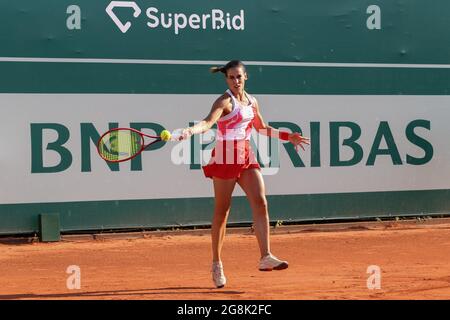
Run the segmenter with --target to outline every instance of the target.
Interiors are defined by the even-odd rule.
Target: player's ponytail
[[[235,67],[242,67],[245,73],[246,71],[246,69],[244,65],[241,61],[237,60],[232,60],[225,65],[220,67],[216,66],[215,67],[211,67],[210,70],[211,73],[215,73],[220,72],[225,74],[226,75],[228,70]]]
[[[210,70],[211,73],[215,73],[219,72],[226,73],[226,71],[224,67],[222,66],[223,67],[214,66],[216,67],[211,67]]]

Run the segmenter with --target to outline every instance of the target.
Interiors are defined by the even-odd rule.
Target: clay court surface
[[[223,260],[228,281],[226,288],[217,289],[213,287],[210,275],[211,256],[209,230],[190,232],[107,235],[94,238],[90,236],[64,237],[63,241],[55,243],[27,243],[0,238],[0,299],[153,299],[173,300],[206,299],[225,300],[258,299],[265,300],[274,299],[289,300],[312,299],[450,299],[450,221],[446,219],[434,219],[423,222],[384,222],[313,226],[281,227],[272,230],[272,250],[276,255],[289,261],[290,267],[284,271],[261,272],[256,269],[259,257],[256,240],[250,229],[233,229],[227,234],[223,251]],[[367,268],[372,265],[380,266],[381,272],[381,289],[368,290],[367,285]],[[66,272],[69,265],[78,265],[81,271],[81,288],[69,290],[66,283],[69,276]]]

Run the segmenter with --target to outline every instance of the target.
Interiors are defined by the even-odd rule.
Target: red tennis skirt
[[[212,178],[214,177],[222,179],[238,179],[244,170],[256,168],[257,169],[261,169],[254,154],[251,149],[249,140],[232,140],[230,141],[218,141],[215,147],[212,151],[210,163],[202,167],[204,173],[207,178]]]

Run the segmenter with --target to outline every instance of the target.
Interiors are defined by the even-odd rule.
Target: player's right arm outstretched
[[[195,134],[200,134],[205,132],[211,128],[217,121],[221,117],[223,113],[229,106],[230,102],[226,95],[223,95],[215,101],[208,115],[204,119],[193,126],[183,129],[179,139],[180,140],[188,139],[191,136]]]

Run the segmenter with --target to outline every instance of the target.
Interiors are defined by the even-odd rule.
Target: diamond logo
[[[121,31],[122,33],[126,33],[129,29],[131,26],[131,22],[126,20],[125,24],[121,22],[117,16],[115,14],[113,10],[117,7],[126,8],[132,8],[134,11],[133,15],[136,19],[141,13],[141,10],[135,2],[129,1],[112,1],[108,6],[106,9],[106,12]]]

